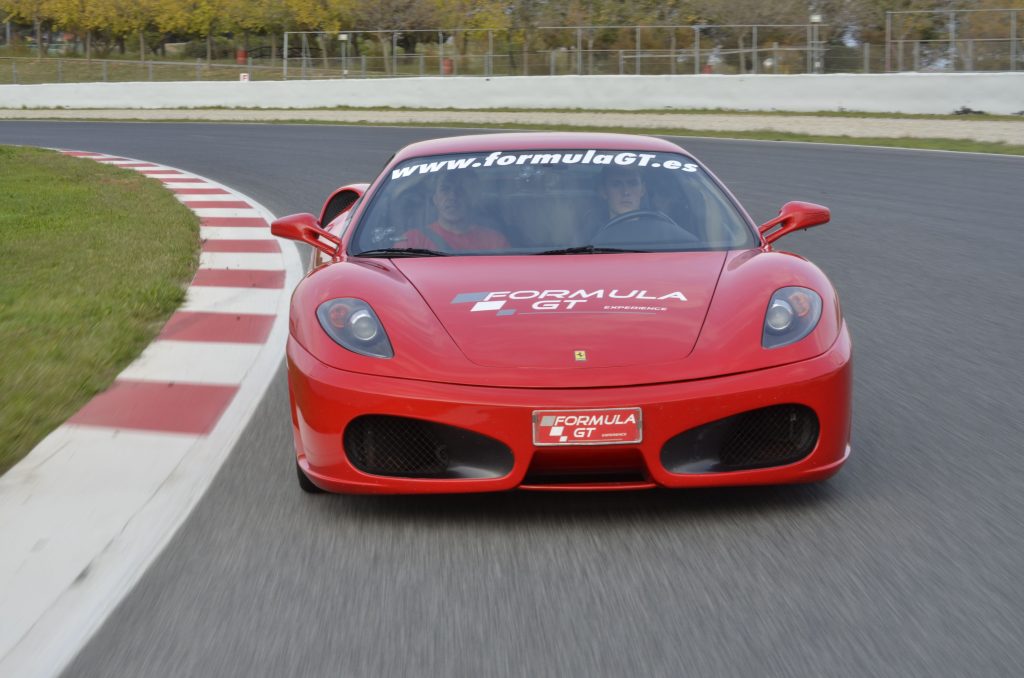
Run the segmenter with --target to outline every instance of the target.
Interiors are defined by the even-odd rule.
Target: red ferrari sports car
[[[851,343],[835,291],[823,272],[800,256],[772,250],[780,236],[829,221],[829,210],[811,203],[787,202],[778,216],[758,228],[732,195],[701,162],[668,140],[613,134],[519,133],[449,138],[416,143],[398,152],[373,183],[339,187],[318,216],[300,213],[273,222],[273,234],[315,247],[311,269],[292,295],[287,353],[289,387],[299,483],[306,492],[442,493],[510,490],[598,490],[768,484],[815,481],[835,474],[849,454],[851,415]]]

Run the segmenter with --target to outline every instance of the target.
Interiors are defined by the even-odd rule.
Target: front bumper
[[[444,493],[496,491],[514,489],[591,490],[731,486],[821,481],[837,472],[849,454],[852,372],[850,339],[844,325],[837,341],[826,353],[812,359],[770,369],[710,379],[654,385],[591,389],[530,389],[456,385],[373,376],[337,370],[318,361],[291,337],[287,346],[289,387],[296,449],[299,466],[314,484],[328,491],[352,493]],[[358,470],[348,459],[341,443],[347,424],[361,415],[390,415],[436,422],[486,435],[506,445],[514,455],[511,471],[498,478],[415,478],[374,475]],[[812,409],[819,419],[819,438],[809,454],[797,462],[767,468],[705,473],[671,473],[660,462],[664,443],[681,432],[742,412],[785,403],[802,404]],[[532,412],[539,409],[605,408],[640,407],[643,413],[643,441],[637,445],[535,447],[532,436]],[[578,468],[580,475],[564,474],[565,482],[533,483],[537,470]],[[592,471],[629,467],[635,478],[604,481]]]

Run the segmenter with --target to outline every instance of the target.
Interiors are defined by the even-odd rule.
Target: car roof
[[[620,150],[686,153],[677,145],[659,138],[636,135],[605,133],[543,132],[526,132],[471,135],[441,138],[419,142],[406,146],[396,154],[395,161],[399,162],[409,158],[443,154],[506,151],[553,149],[567,150],[571,149]]]

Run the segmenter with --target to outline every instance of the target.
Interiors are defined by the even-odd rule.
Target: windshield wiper
[[[422,257],[451,256],[447,253],[429,249],[417,248],[383,248],[364,251],[353,256],[360,257],[402,258],[408,257]]]
[[[550,250],[535,253],[539,255],[559,255],[582,254],[624,253],[635,253],[646,252],[649,250],[600,247],[591,245]]]

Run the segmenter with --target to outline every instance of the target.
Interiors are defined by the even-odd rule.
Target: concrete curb
[[[183,304],[141,356],[121,373],[108,391],[98,395],[0,479],[0,610],[0,676],[51,676],[62,670],[136,582],[197,503],[246,426],[279,365],[287,337],[288,294],[303,272],[296,248],[279,245],[267,228],[273,214],[251,199],[209,179],[171,167],[103,154],[63,151],[68,154],[129,168],[161,181],[200,216],[203,247],[198,270]]]

